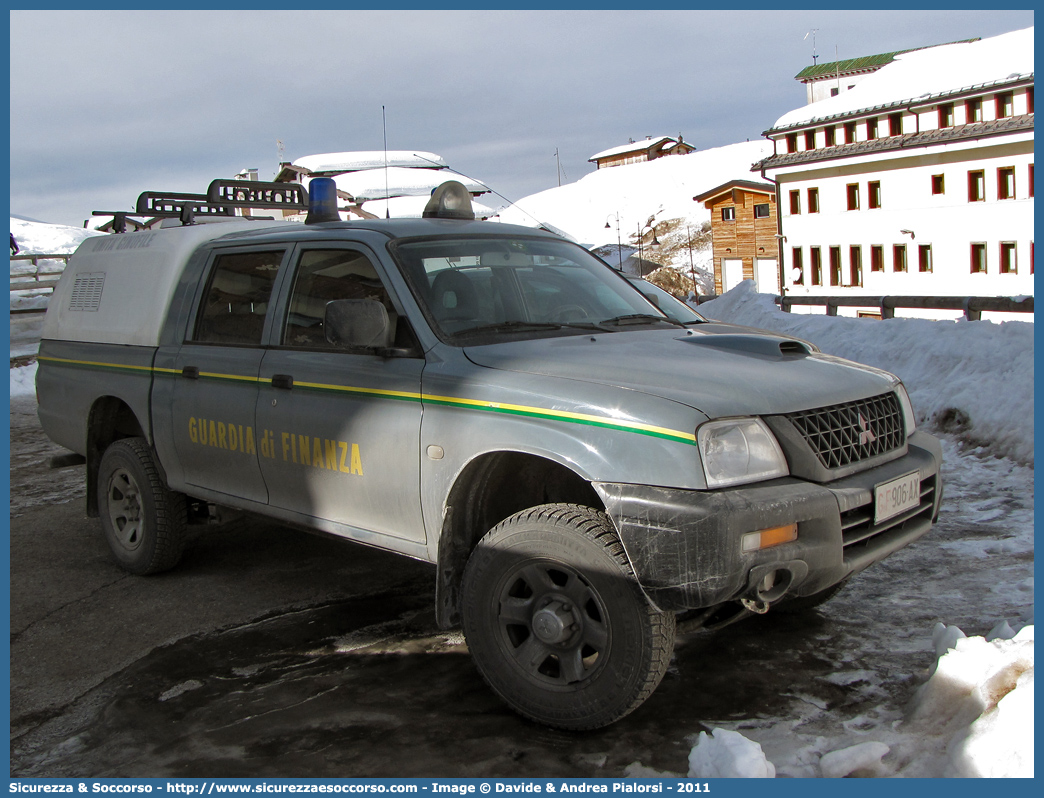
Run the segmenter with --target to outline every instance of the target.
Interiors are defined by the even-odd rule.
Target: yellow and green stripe
[[[432,394],[300,381],[294,380],[295,389],[379,399],[413,402],[461,409],[495,413],[590,426],[644,435],[692,445],[696,443],[695,432],[681,431],[640,422],[598,415],[515,404]],[[39,361],[69,366],[115,372],[180,376],[182,371],[175,369],[40,356]],[[271,379],[252,376],[199,371],[198,379],[244,383],[268,384]]]

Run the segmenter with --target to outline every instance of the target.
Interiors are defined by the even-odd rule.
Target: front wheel
[[[635,709],[650,696],[665,674],[674,645],[675,615],[660,612],[650,604],[638,584],[620,542],[606,514],[585,507],[555,503],[532,508],[508,518],[484,536],[469,559],[463,578],[463,624],[468,646],[485,681],[517,712],[541,723],[566,729],[592,729],[610,724]]]
[[[180,560],[185,544],[187,520],[187,503],[184,495],[169,490],[161,478],[150,447],[143,438],[118,439],[107,448],[100,462],[98,478],[98,506],[105,535],[114,559],[125,570],[142,576],[171,569]]]

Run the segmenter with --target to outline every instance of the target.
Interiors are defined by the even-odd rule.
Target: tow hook
[[[739,600],[743,606],[750,611],[759,614],[766,614],[769,610],[771,603],[755,599],[743,598]]]

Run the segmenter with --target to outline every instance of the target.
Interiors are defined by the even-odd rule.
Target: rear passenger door
[[[209,491],[266,504],[269,495],[260,468],[260,458],[275,449],[273,441],[256,428],[255,415],[258,396],[258,376],[269,324],[268,317],[279,269],[287,256],[288,247],[219,250],[211,256],[204,288],[197,293],[196,306],[184,341],[178,349],[168,372],[173,385],[169,404],[174,443],[186,483]]]
[[[262,453],[260,461],[271,505],[301,515],[307,524],[365,541],[372,533],[420,543],[425,540],[419,499],[420,385],[424,362],[403,312],[379,271],[377,256],[361,245],[331,243],[298,247],[292,259],[271,335],[271,346],[261,362],[257,416],[258,433],[274,442],[274,451]],[[342,300],[378,300],[387,311],[390,327],[382,348],[409,349],[410,356],[336,344],[327,339],[323,316],[329,301]]]

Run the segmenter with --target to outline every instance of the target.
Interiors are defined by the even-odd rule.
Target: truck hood
[[[649,330],[509,342],[465,348],[465,354],[473,363],[490,368],[625,388],[675,401],[696,409],[710,418],[747,415],[769,415],[811,409],[873,396],[889,391],[898,380],[886,372],[813,351],[808,344],[791,338],[720,324],[692,330]]]

